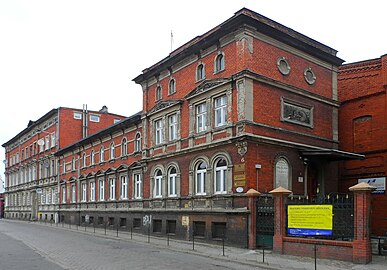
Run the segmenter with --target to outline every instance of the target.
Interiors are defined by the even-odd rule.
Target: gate
[[[274,224],[274,199],[271,195],[263,194],[257,198],[256,205],[256,246],[258,247],[273,248]]]

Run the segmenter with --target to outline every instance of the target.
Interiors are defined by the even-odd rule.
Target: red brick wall
[[[365,160],[358,160],[342,162],[340,166],[340,175],[339,190],[342,192],[347,192],[349,187],[358,183],[358,179],[362,178],[385,177],[387,170],[387,154],[386,127],[386,115],[387,111],[386,104],[386,78],[387,70],[386,66],[387,57],[383,56],[380,58],[344,65],[340,69],[338,80],[339,97],[342,102],[339,113],[339,132],[340,148],[343,150],[365,154]],[[372,194],[371,221],[371,235],[384,235],[387,231],[387,215],[384,213],[387,206],[387,194]]]

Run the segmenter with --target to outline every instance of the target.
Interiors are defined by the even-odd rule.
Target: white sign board
[[[377,177],[375,178],[370,178],[358,179],[358,183],[365,182],[372,186],[376,187],[376,190],[371,193],[376,194],[384,194],[386,189],[386,177]]]

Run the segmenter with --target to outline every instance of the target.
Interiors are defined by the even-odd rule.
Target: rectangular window
[[[226,223],[224,222],[213,222],[212,225],[212,238],[215,239],[221,239],[225,237],[226,231]]]
[[[73,183],[71,187],[72,189],[72,193],[71,200],[74,204],[76,201],[76,185],[74,184]]]
[[[133,228],[136,228],[137,229],[141,227],[141,219],[139,218],[134,218],[133,221]]]
[[[176,232],[176,220],[167,220],[167,224],[166,231],[167,229],[167,234],[175,234]]]
[[[157,198],[162,197],[162,175],[157,175],[159,176],[155,176],[154,185],[154,197]]]
[[[52,193],[51,198],[51,203],[54,204],[56,203],[56,192],[55,188],[52,188],[51,191],[51,195]]]
[[[104,190],[105,192],[104,187],[104,180],[100,180],[99,183],[99,201],[104,201]]]
[[[100,122],[100,116],[98,115],[91,114],[90,117],[90,121],[93,122]]]
[[[205,235],[205,222],[201,221],[194,221],[193,224],[193,232],[195,236],[197,236],[204,237]]]
[[[215,169],[215,193],[226,193],[226,167],[220,167]]]
[[[177,139],[177,114],[173,114],[168,117],[169,129],[169,141],[172,141]]]
[[[162,220],[156,219],[154,219],[153,222],[152,226],[153,228],[153,232],[157,233],[161,233],[162,231]]]
[[[82,113],[78,112],[74,112],[73,115],[74,119],[82,119]]]
[[[219,127],[225,125],[227,122],[227,99],[226,95],[224,95],[215,99],[215,127]]]
[[[45,200],[46,198],[46,202],[44,203],[49,204],[50,204],[50,191],[48,188],[45,193],[46,193]]]
[[[87,188],[86,183],[82,183],[82,202],[86,202],[87,189],[85,188]]]
[[[48,150],[50,147],[50,137],[48,134],[45,138],[45,150]]]
[[[155,144],[158,145],[163,143],[163,124],[162,120],[157,120],[159,121],[155,121]]]
[[[95,182],[90,182],[90,201],[95,201]]]
[[[139,174],[134,174],[134,198],[136,199],[140,199],[142,196],[142,184],[141,175]]]
[[[120,198],[123,199],[127,199],[128,197],[128,187],[127,176],[121,176],[121,187]]]
[[[196,130],[198,133],[206,130],[206,122],[207,108],[206,103],[202,103],[196,106]]]
[[[120,224],[119,222],[120,227],[126,227],[127,223],[127,219],[125,218],[120,218]]]
[[[51,134],[51,146],[52,148],[56,146],[56,139],[55,132]]]
[[[109,200],[115,200],[115,178],[110,178],[109,181]]]
[[[177,174],[175,173],[170,173],[168,176],[168,195],[169,197],[173,197],[177,196],[176,191],[176,178]]]
[[[64,185],[62,188],[62,203],[66,203],[66,188]]]

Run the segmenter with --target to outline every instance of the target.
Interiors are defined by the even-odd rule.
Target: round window
[[[282,73],[280,74],[287,75],[290,73],[290,68],[289,64],[286,59],[285,57],[281,57],[277,60],[277,64],[278,70]]]
[[[307,83],[311,85],[315,83],[316,79],[316,77],[314,73],[310,67],[306,69],[305,69],[304,73],[304,77]]]

